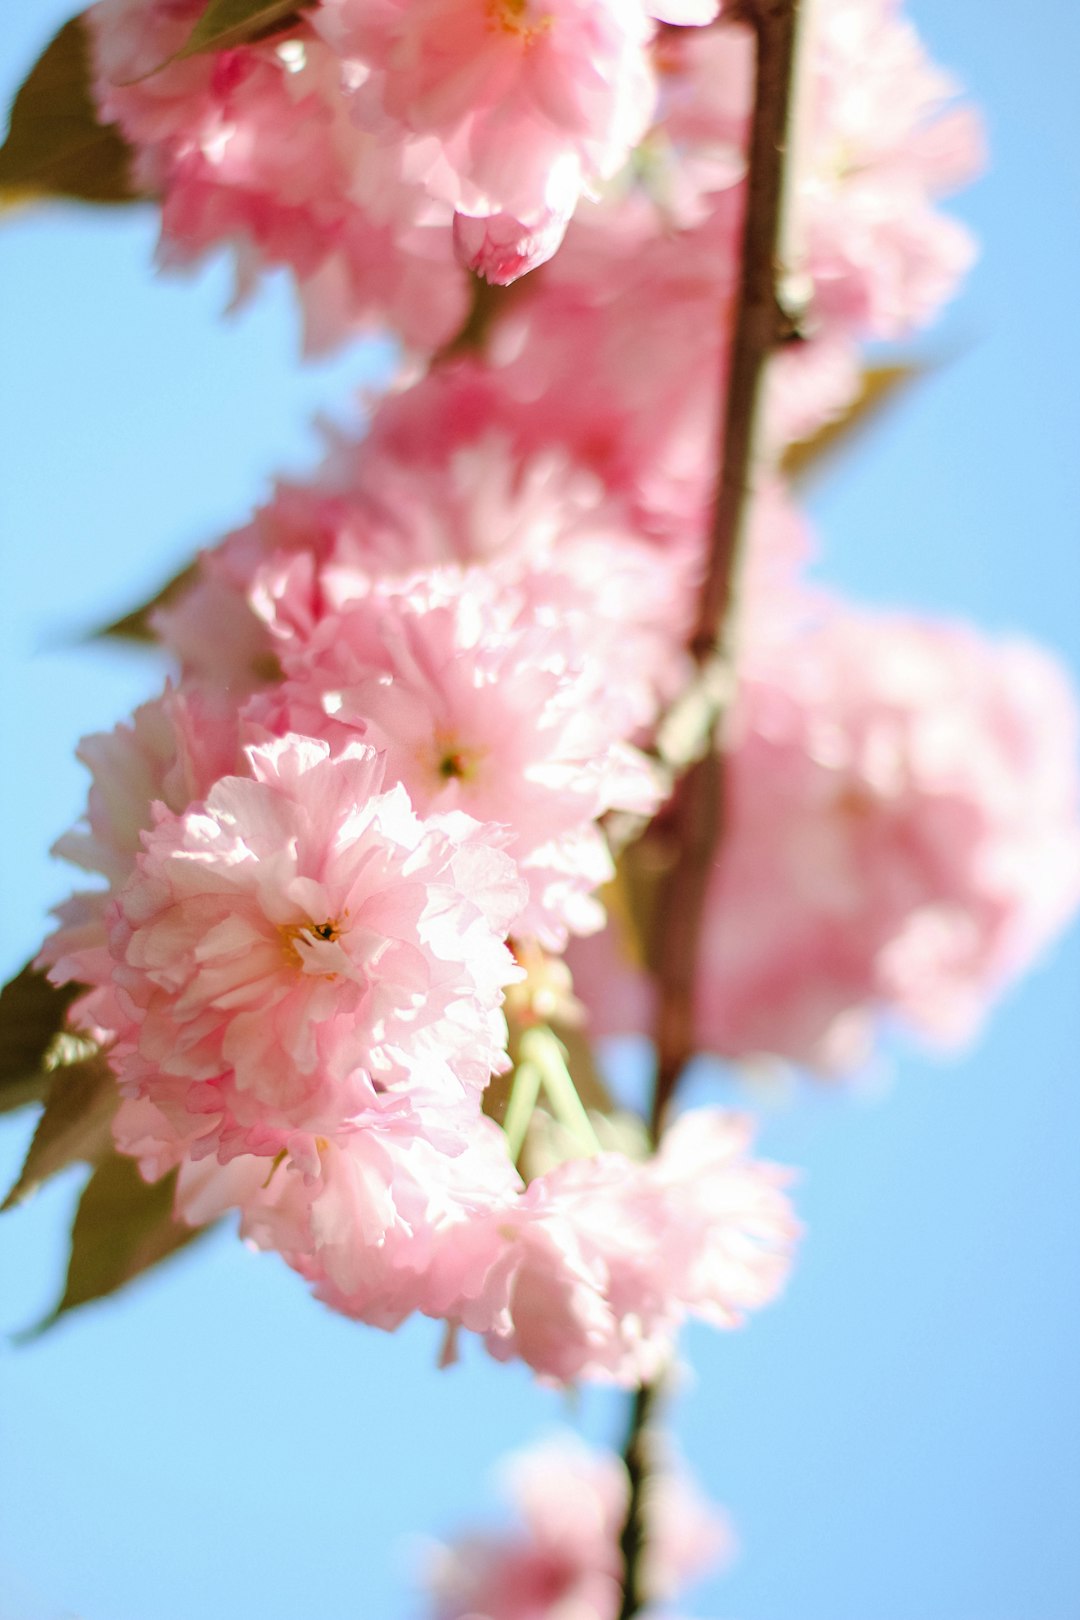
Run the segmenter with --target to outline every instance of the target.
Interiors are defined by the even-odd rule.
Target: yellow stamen
[[[550,30],[553,19],[549,13],[529,21],[529,0],[486,0],[486,10],[489,28],[516,36],[528,47],[539,35]]]
[[[307,949],[319,942],[332,943],[340,937],[341,929],[338,921],[329,919],[319,923],[309,922],[279,925],[279,931],[287,954],[303,961]]]

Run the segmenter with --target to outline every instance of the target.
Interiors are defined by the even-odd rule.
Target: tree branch
[[[736,604],[762,376],[769,353],[797,330],[777,297],[778,254],[799,0],[739,0],[723,16],[749,24],[756,37],[755,104],[750,134],[740,282],[725,389],[719,468],[705,571],[690,649],[700,672],[718,658],[729,670],[733,664]],[[693,990],[709,874],[723,830],[725,810],[726,728],[734,687],[731,679],[712,683],[706,753],[683,775],[675,790],[667,819],[674,835],[675,857],[660,891],[654,971],[659,999],[656,1028],[657,1068],[650,1124],[654,1144],[659,1140],[674,1091],[693,1050]],[[649,1599],[642,1578],[648,1531],[644,1500],[650,1472],[649,1431],[660,1392],[659,1382],[636,1392],[623,1456],[629,1479],[628,1509],[620,1542],[625,1570],[619,1620],[634,1620]]]
[[[652,1471],[650,1453],[652,1424],[660,1395],[660,1384],[640,1386],[634,1397],[623,1456],[629,1482],[628,1508],[620,1540],[624,1571],[622,1599],[618,1620],[632,1620],[647,1604],[650,1596],[643,1578],[647,1533],[645,1509],[645,1485]]]
[[[777,247],[780,230],[798,0],[743,0],[736,15],[753,29],[756,39],[756,94],[750,135],[740,281],[724,395],[718,478],[704,576],[690,649],[700,670],[718,657],[729,669],[734,659],[735,611],[761,384],[766,360],[777,345],[791,337],[794,325],[777,298]],[[676,840],[675,860],[661,890],[655,974],[659,998],[656,1038],[658,1066],[653,1112],[654,1133],[659,1131],[677,1081],[693,1050],[693,987],[709,870],[724,826],[724,738],[683,776],[673,796],[670,816]],[[730,710],[734,680],[714,684],[709,731],[722,731]]]

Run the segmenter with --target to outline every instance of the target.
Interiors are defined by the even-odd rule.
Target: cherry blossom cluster
[[[176,670],[163,695],[81,750],[93,778],[85,821],[59,845],[98,885],[66,902],[40,959],[55,982],[80,986],[70,1018],[108,1054],[121,1094],[114,1139],[151,1180],[176,1171],[178,1214],[196,1224],[233,1209],[249,1242],[280,1254],[336,1310],[388,1329],[417,1311],[480,1337],[495,1359],[521,1358],[545,1379],[638,1382],[661,1373],[689,1316],[730,1327],[778,1292],[797,1236],[782,1171],[752,1159],[749,1122],[711,1107],[677,1117],[650,1152],[583,1107],[554,1025],[587,1008],[593,1034],[652,1027],[641,927],[626,950],[622,876],[662,847],[673,764],[664,729],[698,675],[686,648],[702,576],[739,262],[754,65],[750,30],[699,0],[317,0],[254,42],[182,56],[200,0],[102,0],[91,11],[98,105],[134,146],[140,183],[161,195],[163,257],[182,262],[230,242],[244,280],[277,263],[294,269],[314,342],[336,341],[360,325],[389,324],[410,357],[359,442],[339,437],[310,481],[282,484],[246,524],[203,553],[193,581],[151,621]],[[858,384],[860,343],[905,333],[932,317],[971,257],[967,235],[934,204],[978,164],[979,130],[890,0],[818,0],[803,49],[782,292],[797,337],[772,364],[749,509],[741,610],[742,676],[730,740],[730,824],[710,879],[695,1009],[699,1045],[733,1059],[770,1055],[831,1074],[863,1058],[883,1013],[950,1040],[964,1034],[1080,902],[1080,823],[1072,695],[1048,656],[955,627],[874,615],[830,598],[807,576],[815,544],[782,474],[782,451],[846,405]],[[542,1165],[525,1141],[547,1108],[564,1145]]]
[[[502,992],[515,985],[520,1033],[516,1078],[539,1064],[549,1089],[569,1079],[556,1037],[544,1027],[524,967],[604,923],[597,892],[614,873],[602,817],[647,818],[662,797],[660,770],[633,742],[655,713],[677,654],[662,631],[661,561],[645,541],[622,549],[595,477],[570,477],[558,456],[509,479],[501,440],[475,458],[454,456],[407,500],[390,475],[369,501],[294,490],[226,544],[160,628],[183,651],[181,684],[82,751],[95,776],[85,823],[61,848],[109,885],[67,902],[42,957],[56,979],[86,986],[72,1018],[107,1050],[122,1092],[114,1137],[152,1179],[177,1168],[179,1213],[196,1223],[234,1207],[251,1242],[280,1252],[336,1309],[387,1328],[418,1310],[479,1334],[497,1359],[518,1357],[555,1382],[587,1377],[634,1383],[664,1366],[688,1315],[731,1326],[781,1287],[796,1230],[779,1171],[751,1160],[748,1122],[708,1108],[673,1126],[656,1155],[639,1161],[587,1134],[575,1156],[522,1184],[515,1146],[484,1111],[490,1079],[511,1067]],[[589,613],[598,580],[611,573],[624,619]],[[228,616],[253,621],[242,634],[220,635]],[[250,569],[245,595],[234,586],[241,559]]]
[[[133,143],[138,183],[162,197],[162,262],[186,264],[220,243],[234,249],[241,291],[267,266],[287,265],[296,277],[314,346],[336,341],[358,325],[387,324],[421,354],[456,336],[469,302],[467,267],[503,284],[549,259],[567,238],[550,310],[565,344],[567,318],[599,303],[666,303],[675,327],[651,333],[654,358],[676,340],[663,374],[689,364],[707,326],[721,343],[715,300],[731,285],[745,170],[743,147],[754,85],[750,30],[708,0],[318,0],[252,42],[204,55],[180,56],[204,0],[101,0],[90,9],[99,110]],[[934,208],[935,199],[969,177],[979,160],[980,136],[969,110],[951,106],[956,86],[929,61],[892,0],[818,0],[805,49],[809,60],[792,209],[801,273],[814,291],[807,324],[834,345],[862,330],[891,337],[932,316],[971,258],[969,238]],[[841,388],[846,359],[835,353],[817,366],[811,394]],[[703,353],[709,388],[717,369]]]
[[[557,1435],[506,1459],[500,1471],[505,1493],[516,1509],[521,1528],[505,1534],[468,1535],[430,1551],[427,1574],[433,1620],[578,1620],[615,1620],[619,1610],[623,1570],[619,1538],[627,1512],[628,1480],[625,1465],[615,1454],[591,1449],[575,1435]],[[640,1582],[647,1599],[646,1615],[671,1614],[670,1605],[685,1587],[731,1559],[735,1542],[725,1514],[704,1500],[686,1470],[669,1458],[656,1468],[648,1484],[650,1532]]]
[[[868,1060],[883,1023],[895,1019],[940,1045],[953,1046],[973,1036],[995,996],[1026,969],[1080,907],[1080,712],[1061,666],[1040,649],[1017,638],[996,643],[963,626],[871,612],[819,597],[804,625],[783,640],[748,646],[735,712],[728,770],[728,824],[709,883],[695,994],[695,1037],[699,1049],[737,1060],[777,1056],[827,1076],[846,1073]],[[589,1005],[596,1033],[648,1033],[655,1019],[655,994],[618,925],[570,950],[576,993]]]

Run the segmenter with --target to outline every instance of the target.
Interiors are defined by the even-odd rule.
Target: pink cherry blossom
[[[501,286],[510,285],[524,274],[549,260],[562,242],[568,221],[567,215],[548,209],[532,221],[523,221],[508,212],[476,217],[459,212],[454,217],[453,237],[455,250],[461,263],[490,283]]]
[[[137,708],[130,723],[120,723],[112,733],[91,735],[81,742],[76,753],[93,775],[84,822],[57,840],[53,853],[106,880],[106,888],[77,893],[58,908],[59,927],[44,942],[38,961],[56,984],[72,982],[94,988],[77,1000],[70,1013],[71,1020],[96,1039],[108,1042],[125,1020],[115,1004],[106,920],[111,900],[132,875],[141,847],[141,835],[151,828],[155,803],[179,813],[208,790],[216,779],[242,765],[234,705],[210,687],[168,688],[162,697]]]
[[[699,232],[670,232],[628,250],[617,242],[606,261],[594,252],[579,256],[577,246],[586,228],[572,229],[537,290],[509,307],[490,333],[486,358],[514,419],[539,439],[562,443],[630,506],[641,529],[668,544],[689,530],[700,536],[700,518],[710,498],[710,467],[719,430],[720,393],[737,271],[738,204],[723,206]]]
[[[311,1284],[317,1296],[337,1311],[389,1331],[415,1311],[444,1315],[450,1270],[431,1265],[435,1252],[453,1248],[454,1231],[482,1214],[507,1204],[520,1190],[520,1180],[509,1161],[501,1131],[473,1105],[416,1090],[378,1095],[354,1118],[342,1124],[334,1137],[294,1138],[269,1161],[264,1154],[242,1153],[227,1160],[193,1154],[165,1113],[145,1096],[122,1101],[113,1128],[119,1150],[136,1158],[149,1181],[177,1167],[176,1217],[196,1227],[238,1209],[242,1236],[255,1248],[275,1252]]]
[[[616,1620],[621,1594],[622,1557],[618,1540],[627,1509],[628,1481],[625,1465],[615,1454],[591,1449],[573,1434],[555,1436],[507,1459],[502,1468],[504,1491],[516,1507],[521,1528],[501,1534],[469,1535],[436,1549],[429,1563],[428,1579],[436,1620],[464,1620],[468,1616],[504,1620]],[[651,1603],[672,1598],[681,1587],[730,1557],[733,1538],[725,1515],[703,1499],[691,1478],[673,1457],[663,1457],[649,1485],[650,1532],[641,1583]]]
[[[357,1118],[408,1107],[411,1089],[454,1098],[477,1094],[504,1062],[505,1027],[499,1007],[502,986],[518,974],[503,941],[510,920],[521,908],[521,887],[495,836],[461,814],[419,820],[400,786],[382,792],[382,763],[372,749],[355,744],[333,759],[326,744],[294,736],[249,750],[251,778],[225,777],[181,816],[160,810],[134,875],[117,899],[111,930],[116,985],[130,1024],[111,1054],[124,1092],[154,1103],[192,1154],[310,1155],[312,1139],[333,1136]]]
[[[161,263],[183,268],[219,244],[235,251],[238,296],[250,289],[263,268],[284,264],[292,269],[307,316],[309,347],[326,347],[360,328],[390,320],[406,343],[424,351],[450,339],[464,321],[468,303],[467,279],[455,262],[450,237],[453,208],[437,202],[413,172],[416,160],[399,144],[391,146],[360,129],[350,117],[343,88],[345,66],[303,21],[261,42],[183,60],[174,59],[204,7],[200,0],[100,0],[88,13],[95,54],[97,99],[102,118],[117,122],[135,149],[138,183],[162,196]]]
[[[608,710],[622,697],[629,727],[646,725],[687,676],[683,651],[699,569],[700,529],[658,548],[630,503],[578,456],[575,443],[560,439],[551,409],[542,407],[536,418],[476,367],[443,368],[385,405],[370,437],[352,454],[340,447],[326,471],[354,512],[321,575],[325,593],[337,605],[360,593],[351,572],[375,572],[377,557],[386,572],[399,573],[444,562],[478,563],[521,596],[523,616],[579,632],[582,653],[603,669],[603,703]]]
[[[282,483],[249,524],[201,555],[195,584],[153,618],[154,628],[188,676],[242,693],[273,679],[284,642],[309,640],[319,623],[368,593],[376,581],[408,581],[417,571],[447,563],[482,564],[492,579],[516,594],[521,621],[536,621],[580,634],[580,651],[602,675],[604,710],[623,709],[626,735],[651,724],[661,703],[670,700],[688,674],[684,648],[698,572],[703,520],[661,549],[641,527],[629,505],[557,443],[549,442],[471,368],[444,367],[380,408],[369,437],[357,443],[340,437],[310,484]]]
[[[789,641],[748,659],[738,708],[726,836],[710,885],[697,988],[697,1035],[701,1048],[734,1058],[770,1053],[827,1073],[848,1070],[866,1058],[882,1014],[892,1013],[934,1041],[954,1042],[972,1036],[995,998],[1045,947],[1080,905],[1080,778],[1077,767],[1077,709],[1066,679],[1051,657],[1018,640],[995,645],[968,629],[856,612],[836,604]],[[596,1030],[651,1029],[651,991],[610,934],[571,953],[576,991],[591,1009]]]
[[[605,713],[603,682],[567,628],[519,621],[515,604],[480,570],[443,569],[416,576],[411,590],[376,590],[321,623],[305,648],[285,651],[288,680],[279,699],[286,724],[335,739],[359,735],[382,751],[389,779],[401,781],[421,816],[452,809],[505,829],[506,847],[528,885],[528,903],[511,923],[514,932],[560,949],[568,931],[585,932],[601,925],[603,912],[591,895],[614,870],[597,819],[612,808],[648,814],[659,800],[659,781],[647,760],[619,738],[622,704]]]
[[[656,1157],[638,1164],[615,1152],[565,1161],[532,1182],[516,1205],[464,1230],[453,1261],[467,1285],[453,1312],[463,1325],[481,1334],[495,1359],[521,1358],[548,1380],[563,1383],[585,1378],[629,1385],[655,1378],[671,1359],[679,1329],[690,1314],[723,1326],[737,1326],[747,1311],[768,1302],[782,1285],[797,1231],[777,1168],[748,1160],[749,1122],[716,1110],[696,1110],[668,1132]]]
[[[583,189],[617,171],[650,121],[655,91],[647,50],[654,26],[638,0],[379,0],[323,0],[313,23],[339,54],[363,62],[368,72],[355,94],[355,115],[370,127],[431,140],[432,152],[427,185],[471,216],[510,214],[523,222],[553,211],[568,217]]]
[[[489,332],[486,353],[505,394],[532,405],[548,399],[552,431],[562,442],[575,438],[583,458],[635,500],[646,520],[663,526],[672,511],[705,507],[739,261],[748,114],[752,104],[753,52],[748,29],[722,20],[714,30],[668,30],[654,50],[663,87],[655,121],[627,169],[598,199],[579,206],[558,254],[528,298],[511,302]],[[809,87],[792,163],[788,270],[808,298],[801,325],[807,340],[776,357],[767,396],[767,436],[772,450],[807,435],[849,405],[858,387],[857,342],[871,336],[896,336],[932,318],[973,256],[967,231],[936,210],[936,200],[978,169],[981,147],[974,117],[948,106],[954,84],[929,63],[914,33],[888,0],[821,0],[803,42]]]
[[[809,29],[809,83],[796,166],[796,228],[813,288],[813,310],[817,319],[860,336],[895,338],[929,322],[953,291],[974,258],[974,243],[964,226],[935,210],[936,199],[972,179],[984,165],[981,125],[971,108],[952,106],[959,86],[929,59],[911,23],[901,16],[898,0],[820,0]]]
[[[268,1177],[266,1157],[243,1155],[224,1165],[210,1159],[184,1161],[178,1183],[178,1215],[199,1225],[232,1208],[240,1208],[242,1235],[256,1248],[276,1252],[311,1284],[317,1296],[333,1309],[372,1326],[391,1330],[416,1311],[439,1317],[446,1312],[448,1271],[432,1267],[434,1252],[452,1250],[455,1232],[470,1221],[506,1204],[520,1189],[520,1181],[508,1159],[501,1130],[478,1113],[429,1096],[414,1098],[410,1109],[383,1100],[331,1140],[319,1139],[313,1152],[286,1153]],[[137,1152],[152,1170],[158,1167],[156,1121],[140,1128],[136,1102],[122,1107],[116,1129],[127,1151]]]

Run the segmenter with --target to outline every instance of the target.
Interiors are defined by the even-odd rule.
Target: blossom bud
[[[548,209],[528,224],[505,212],[479,217],[456,212],[453,224],[453,244],[458,261],[493,285],[506,286],[551,258],[562,242],[570,215]]]

